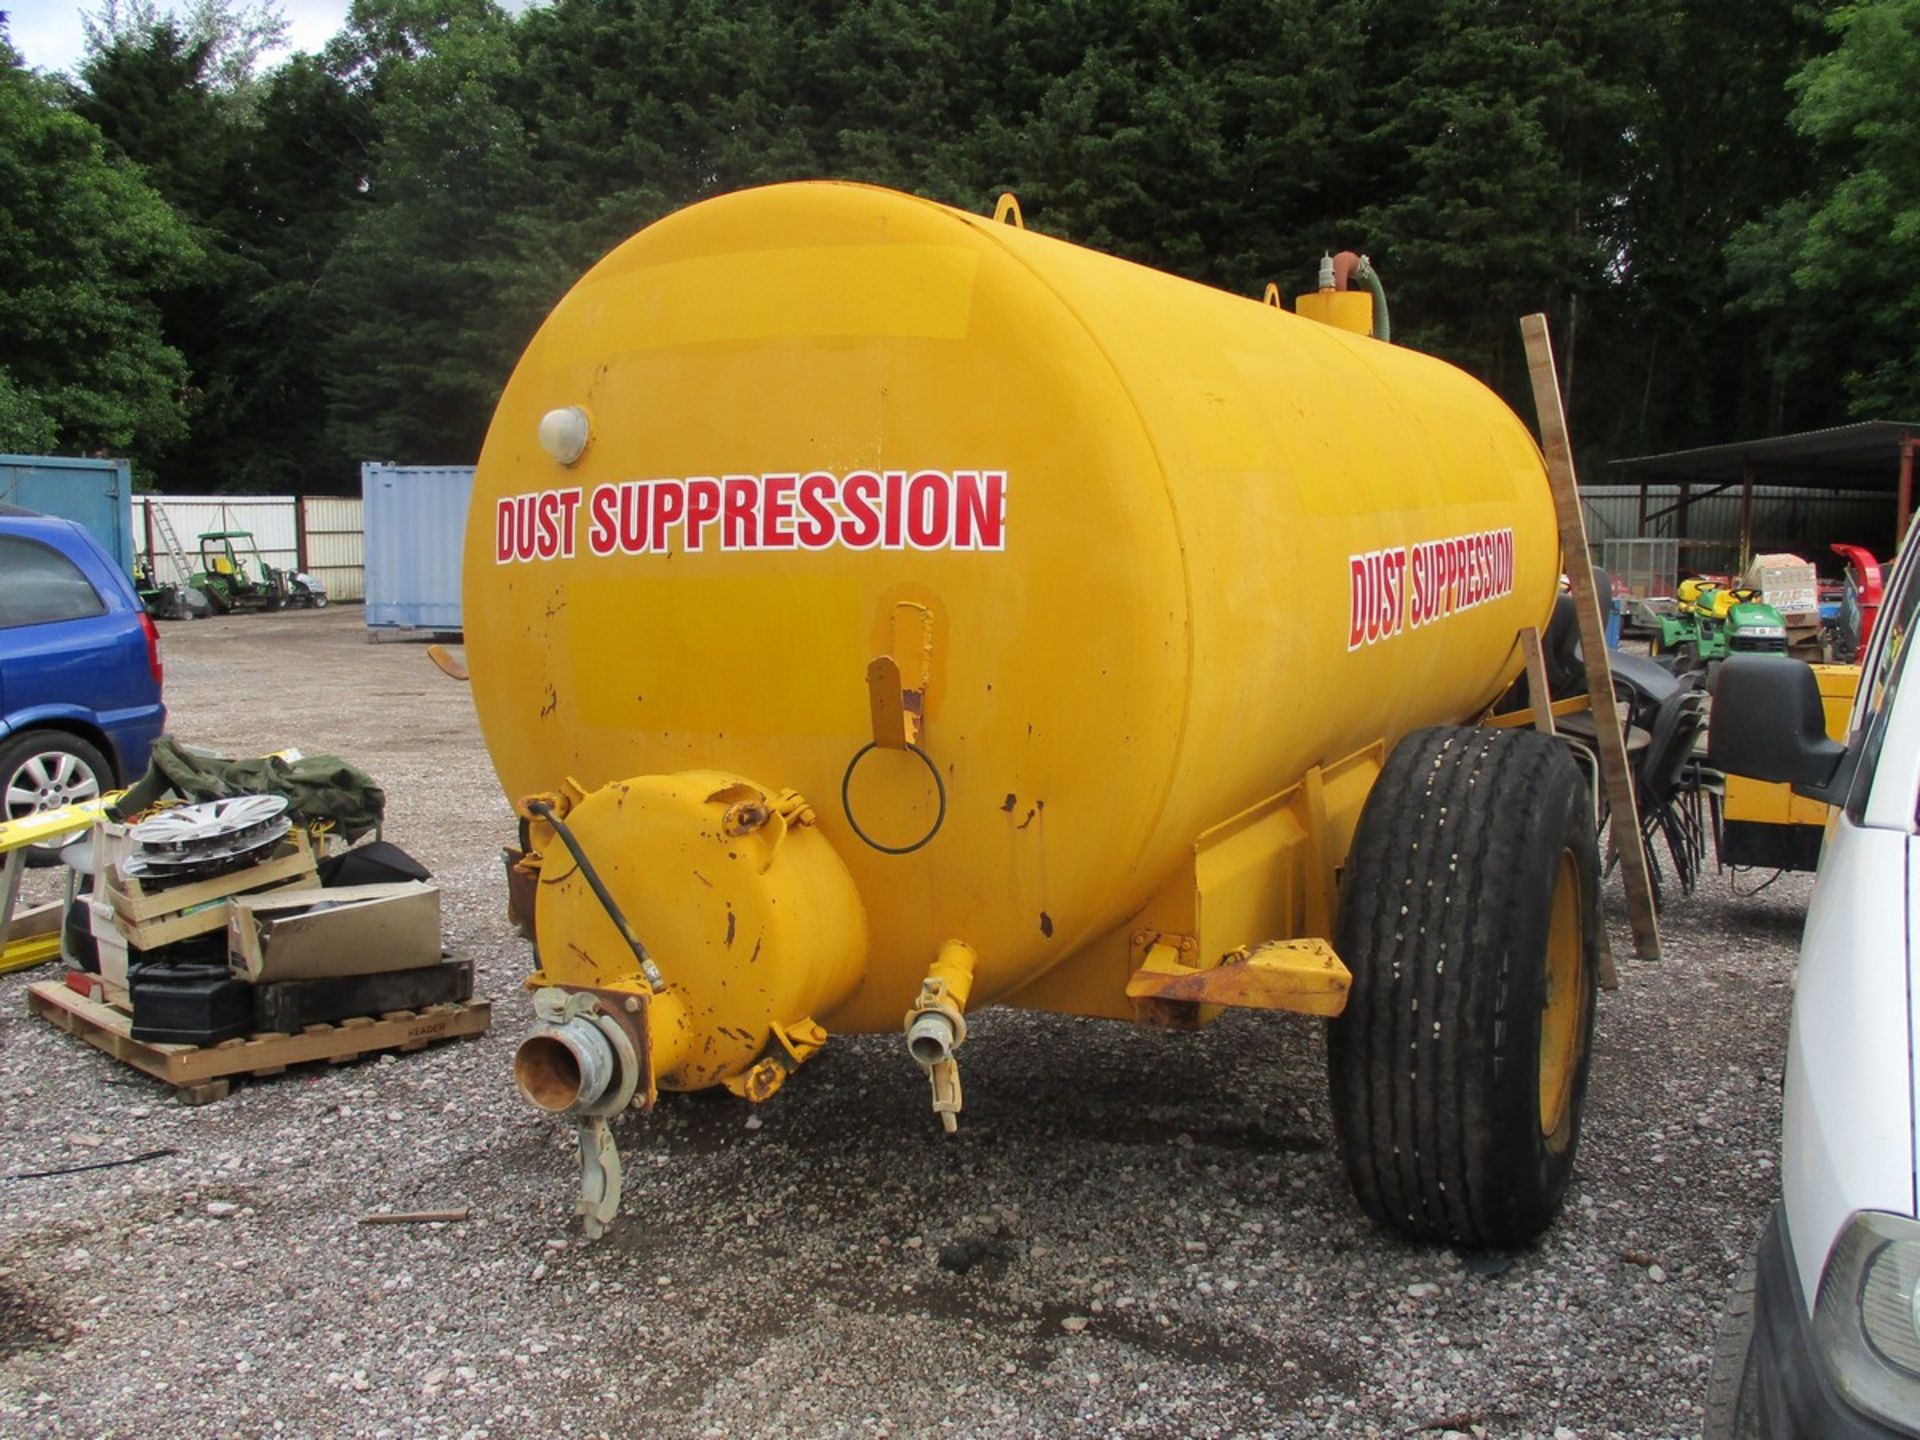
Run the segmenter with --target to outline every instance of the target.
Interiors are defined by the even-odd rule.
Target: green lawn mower
[[[1666,660],[1675,671],[1703,668],[1732,654],[1786,654],[1787,630],[1778,610],[1765,602],[1759,590],[1743,587],[1726,587],[1697,577],[1680,582],[1675,609],[1657,615],[1657,629],[1651,641],[1651,653]]]
[[[320,608],[328,604],[325,586],[305,572],[278,569],[266,563],[251,531],[225,531],[202,533],[198,538],[201,569],[190,577],[189,586],[204,595],[210,609],[217,614],[243,610],[278,610],[284,608]]]

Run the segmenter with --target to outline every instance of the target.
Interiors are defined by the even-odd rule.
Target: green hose
[[[1372,337],[1387,343],[1391,343],[1390,323],[1387,300],[1383,285],[1369,258],[1362,255],[1352,273],[1353,278],[1364,283],[1374,297]]]

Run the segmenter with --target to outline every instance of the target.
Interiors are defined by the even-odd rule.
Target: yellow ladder
[[[66,910],[73,897],[72,871],[69,875],[66,901],[36,906],[16,917],[14,912],[30,846],[86,831],[120,792],[79,803],[33,813],[14,820],[0,821],[0,974],[26,969],[54,958],[61,952],[61,928]]]

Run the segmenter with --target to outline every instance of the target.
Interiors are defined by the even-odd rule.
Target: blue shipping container
[[[362,465],[366,622],[371,630],[409,630],[450,633],[462,630],[461,579],[463,546],[473,467],[404,466],[369,462]]]
[[[78,522],[131,575],[135,554],[132,530],[130,462],[122,459],[90,459],[0,454],[0,502]]]

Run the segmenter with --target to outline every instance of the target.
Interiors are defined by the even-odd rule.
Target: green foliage
[[[1751,310],[1775,318],[1780,335],[1775,371],[1783,391],[1839,375],[1848,413],[1855,418],[1908,418],[1920,413],[1920,253],[1920,122],[1911,100],[1920,82],[1920,0],[1869,0],[1841,9],[1830,18],[1838,48],[1809,62],[1794,80],[1793,128],[1814,148],[1814,184],[1738,234],[1734,254]]]
[[[1254,297],[1273,280],[1291,297],[1311,285],[1323,250],[1367,251],[1392,291],[1397,338],[1465,365],[1530,414],[1515,320],[1531,310],[1550,315],[1585,473],[1610,458],[1911,405],[1920,268],[1910,261],[1920,138],[1901,103],[1920,77],[1920,0],[1474,0],[675,0],[556,0],[509,13],[492,0],[355,0],[346,29],[319,54],[260,68],[282,25],[274,0],[197,0],[169,25],[149,0],[105,0],[80,87],[64,94],[25,77],[41,124],[90,122],[96,162],[173,218],[167,245],[113,251],[107,268],[159,334],[113,353],[120,383],[168,400],[136,439],[166,484],[196,488],[348,489],[359,458],[471,461],[504,378],[545,313],[583,269],[637,229],[688,203],[743,186],[823,176],[873,181],[983,212],[1012,188],[1033,227]],[[69,438],[75,420],[33,373],[56,331],[0,351],[0,436]],[[15,168],[55,161],[12,146]]]
[[[243,116],[251,113],[263,82],[261,64],[267,55],[284,45],[290,27],[276,0],[189,0],[173,7],[171,15],[162,12],[155,0],[103,0],[97,10],[81,12],[88,62],[128,40],[137,45],[161,25],[170,25],[193,48],[203,52],[201,75],[226,106]]]
[[[532,207],[537,198],[523,120],[507,98],[520,66],[507,17],[488,0],[359,0],[352,13],[350,66],[377,126],[366,204],[322,270],[330,431],[345,451],[365,457],[471,463],[503,380],[543,314],[570,279],[551,261]]]
[[[1833,395],[1810,391],[1791,396],[1775,383],[1772,358],[1780,346],[1776,310],[1745,303],[1749,288],[1733,238],[1744,224],[1794,196],[1810,175],[1812,157],[1788,124],[1790,78],[1827,40],[1817,6],[1793,0],[1756,5],[1750,0],[1662,0],[1642,30],[1650,88],[1631,135],[1633,167],[1616,224],[1625,269],[1595,308],[1590,334],[1612,359],[1607,371],[1574,397],[1575,421],[1590,446],[1624,454],[1833,423],[1839,412]]]
[[[63,108],[56,85],[26,72],[0,36],[0,449],[109,451],[148,463],[187,430],[186,363],[162,335],[161,298],[189,279],[204,258],[190,231],[131,165],[113,154],[94,125]]]
[[[1358,214],[1377,261],[1398,285],[1405,342],[1449,356],[1521,401],[1527,385],[1516,325],[1519,315],[1545,309],[1559,321],[1560,368],[1580,373],[1576,306],[1605,287],[1614,238],[1609,232],[1609,203],[1629,183],[1629,152],[1620,140],[1636,122],[1636,34],[1645,7],[1636,1],[1540,5],[1517,0],[1447,0],[1433,7],[1375,6],[1379,35],[1369,64],[1394,76],[1363,101],[1365,152],[1379,169],[1372,200]]]
[[[259,83],[244,111],[231,105],[216,66],[219,46],[162,22],[142,32],[125,26],[87,59],[72,108],[95,123],[119,151],[137,164],[192,227],[207,259],[192,282],[168,296],[163,311],[166,333],[189,362],[191,433],[165,455],[164,476],[194,489],[250,491],[341,488],[353,474],[350,456],[333,445],[324,427],[324,313],[313,300],[320,274],[359,205],[371,119],[345,83],[312,57],[296,57]]]

